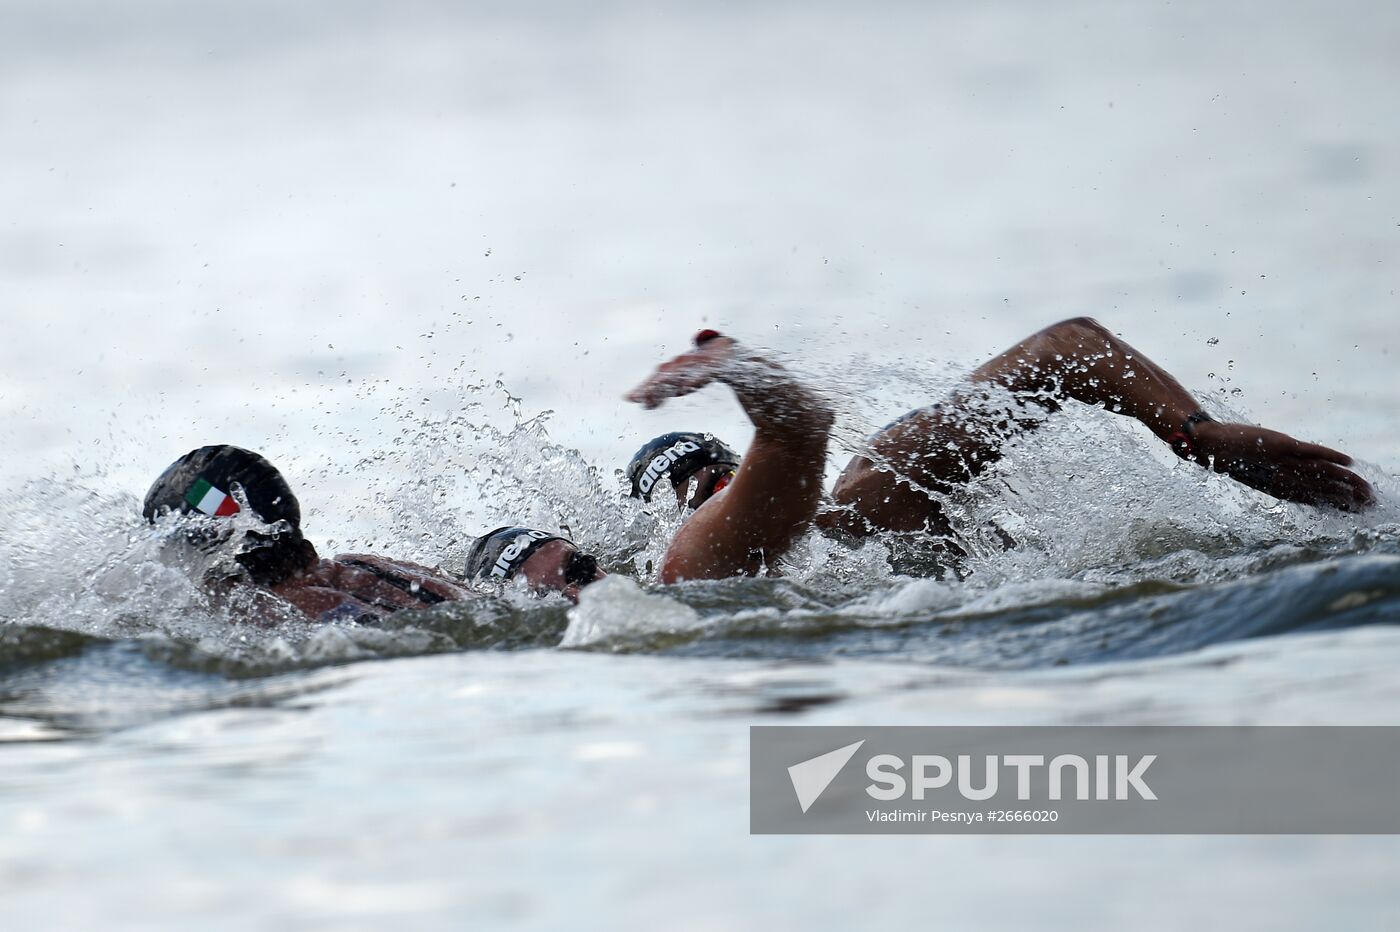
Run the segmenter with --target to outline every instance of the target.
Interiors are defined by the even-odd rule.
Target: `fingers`
[[[1251,441],[1260,452],[1278,456],[1287,456],[1305,460],[1321,460],[1343,466],[1351,466],[1352,458],[1344,453],[1322,445],[1301,441],[1281,432],[1249,425],[1222,425],[1233,430],[1231,437],[1232,445],[1239,447],[1242,452]]]
[[[1340,451],[1321,445],[1300,441],[1279,432],[1239,425],[1217,453],[1214,468],[1255,489],[1286,500],[1355,512],[1371,507],[1376,503],[1375,491],[1365,479],[1345,467],[1352,465],[1352,458]]]
[[[1315,459],[1309,466],[1296,470],[1290,470],[1282,476],[1278,488],[1270,493],[1287,499],[1307,504],[1330,507],[1350,512],[1359,512],[1376,504],[1376,495],[1370,484],[1356,473],[1330,462]]]
[[[1364,507],[1360,492],[1352,485],[1345,481],[1330,479],[1312,481],[1295,499],[1304,503],[1324,507],[1330,507],[1345,511],[1359,511]]]
[[[1373,487],[1364,479],[1356,477],[1353,483],[1355,508],[1347,509],[1359,511],[1375,507],[1378,502],[1378,498]]]
[[[1310,444],[1297,444],[1291,455],[1267,458],[1245,457],[1216,461],[1215,468],[1226,473],[1236,480],[1257,490],[1282,499],[1315,506],[1330,507],[1351,512],[1361,511],[1376,504],[1376,494],[1370,484],[1363,478],[1335,461],[1337,457],[1351,461],[1336,451]],[[1300,454],[1306,449],[1317,449],[1329,455],[1305,457]]]
[[[1353,462],[1351,457],[1339,451],[1317,444],[1296,441],[1296,446],[1292,452],[1293,456],[1306,459],[1319,459],[1342,466],[1349,466]]]
[[[736,345],[734,341],[712,330],[702,330],[696,335],[694,348],[659,366],[649,378],[625,395],[625,400],[641,404],[648,409],[654,409],[667,399],[696,391],[714,381],[723,362],[731,356]]]
[[[1348,482],[1332,480],[1318,488],[1312,504],[1331,507],[1348,512],[1359,512],[1374,505],[1374,494],[1362,479],[1359,485]]]
[[[640,404],[645,408],[649,410],[656,408],[660,404],[660,400],[647,391],[647,385],[641,385],[629,392],[624,396],[624,400],[634,403]]]
[[[1329,464],[1327,468],[1332,474],[1332,480],[1336,493],[1336,506],[1347,511],[1359,511],[1375,506],[1377,499],[1374,489],[1364,478],[1349,470]]]
[[[667,399],[690,393],[703,387],[713,380],[715,371],[714,361],[698,351],[691,351],[659,366],[651,376],[625,396],[627,400],[640,404],[649,409],[655,408]]]
[[[1376,492],[1366,480],[1352,471],[1327,460],[1314,460],[1310,469],[1300,478],[1317,492],[1321,504],[1325,504],[1347,511],[1360,511],[1373,506],[1376,502]]]
[[[654,375],[625,395],[626,400],[643,405],[646,409],[653,409],[659,406],[667,399],[690,393],[708,383],[710,379],[706,378],[702,381],[695,378],[685,378],[680,374],[659,370]]]

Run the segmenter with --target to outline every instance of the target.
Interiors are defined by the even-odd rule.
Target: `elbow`
[[[804,390],[799,393],[789,395],[784,408],[762,422],[754,420],[761,432],[786,444],[801,447],[810,447],[815,441],[824,447],[835,421],[835,412],[823,397],[811,391]]]
[[[802,407],[804,411],[804,418],[810,430],[824,435],[829,433],[835,421],[835,411],[824,395],[809,388],[803,388]]]
[[[1026,345],[1040,360],[1046,361],[1055,356],[1071,357],[1087,351],[1097,352],[1116,343],[1114,335],[1095,319],[1085,316],[1063,320],[1040,331]]]
[[[1046,337],[1080,339],[1085,337],[1106,338],[1111,338],[1112,334],[1097,320],[1088,316],[1080,316],[1060,321],[1043,329],[1040,333]]]
[[[657,577],[659,582],[664,585],[670,585],[696,579],[709,578],[705,573],[697,571],[698,568],[692,565],[693,562],[683,550],[678,550],[673,544],[662,561]]]

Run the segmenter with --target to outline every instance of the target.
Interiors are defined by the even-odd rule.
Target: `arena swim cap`
[[[508,580],[541,545],[554,540],[563,540],[571,544],[566,538],[543,531],[529,528],[507,526],[495,529],[477,539],[470,550],[466,559],[463,578],[469,581],[480,579]]]
[[[152,485],[144,500],[143,515],[150,521],[165,512],[196,513],[223,518],[238,513],[241,507],[233,496],[234,488],[241,490],[249,506],[261,521],[268,524],[287,521],[293,529],[299,528],[301,515],[298,501],[279,471],[260,455],[236,446],[217,445],[201,447],[186,454],[170,465]]]
[[[663,478],[668,478],[673,487],[682,486],[699,470],[712,465],[738,466],[740,458],[736,452],[709,433],[673,432],[655,438],[647,443],[634,455],[626,470],[631,486],[630,496],[650,501],[656,485]]]

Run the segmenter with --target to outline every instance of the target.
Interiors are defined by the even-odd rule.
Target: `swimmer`
[[[657,489],[668,487],[673,490],[679,511],[694,510],[729,484],[736,475],[740,457],[735,451],[712,435],[690,432],[673,432],[656,437],[642,446],[632,458],[626,470],[631,497],[650,502]]]
[[[754,437],[727,486],[704,501],[682,524],[662,560],[659,576],[663,583],[756,574],[772,568],[811,526],[822,497],[822,478],[833,414],[823,399],[792,377],[783,367],[750,351],[736,341],[709,329],[696,334],[693,349],[663,364],[625,397],[650,409],[716,382],[729,386],[755,428]]]
[[[967,482],[1000,458],[1003,443],[1040,425],[1041,419],[1029,406],[1054,414],[1069,398],[1139,420],[1181,457],[1274,497],[1313,506],[1358,511],[1375,504],[1371,485],[1349,469],[1350,456],[1254,425],[1218,422],[1169,374],[1089,317],[1058,322],[1022,341],[975,370],[965,384],[941,402],[906,414],[871,438],[870,454],[855,456],[838,479],[829,502],[817,515],[815,510],[831,416],[828,406],[779,368],[710,330],[697,335],[695,348],[660,367],[653,376],[626,397],[650,408],[716,381],[730,384],[759,431],[723,495],[712,491],[673,540],[662,567],[662,582],[755,572],[780,556],[812,524],[825,532],[860,537],[882,532],[927,532],[946,539],[953,533],[938,498]]]
[[[314,620],[374,621],[399,610],[428,608],[441,603],[478,598],[480,594],[438,570],[414,563],[365,554],[346,554],[323,560],[302,533],[299,502],[278,470],[260,455],[235,446],[219,445],[194,449],[171,464],[150,488],[143,503],[143,515],[152,523],[165,514],[200,514],[215,518],[230,518],[241,510],[239,495],[267,530],[246,530],[233,558],[240,568],[223,581],[230,585],[250,584],[272,594]],[[569,541],[539,532],[527,532],[544,535],[553,546],[531,551],[507,567],[503,580],[523,571],[534,589],[557,589],[574,600],[583,582],[577,570],[568,571],[579,555]],[[206,528],[188,528],[185,537],[199,547],[222,543],[228,537]]]
[[[517,577],[524,580],[529,588],[537,592],[559,591],[576,604],[582,588],[604,577],[595,557],[582,553],[569,539],[538,530],[520,527],[500,527],[476,539],[466,559],[464,577],[467,581],[506,582]]]

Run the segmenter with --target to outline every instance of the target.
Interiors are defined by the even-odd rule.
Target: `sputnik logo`
[[[802,811],[804,815],[833,781],[866,740],[862,740],[790,766],[788,772]]]

